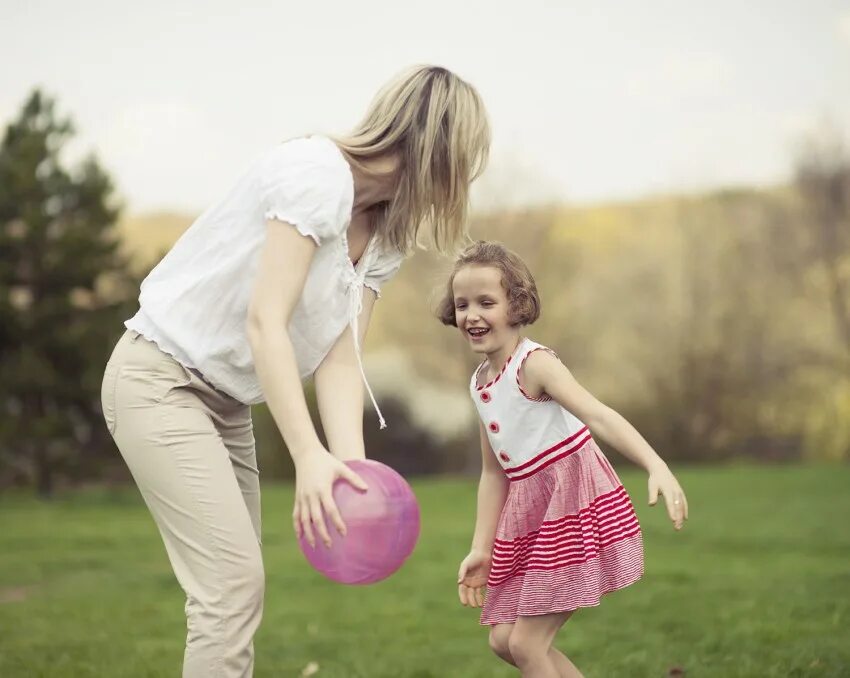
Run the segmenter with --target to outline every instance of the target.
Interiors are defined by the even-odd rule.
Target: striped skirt
[[[481,624],[514,623],[518,617],[568,611],[598,605],[602,595],[635,582],[643,574],[643,549],[640,528],[630,499],[611,465],[593,440],[589,439],[579,449],[511,482],[508,494],[497,529],[485,603],[481,617]]]

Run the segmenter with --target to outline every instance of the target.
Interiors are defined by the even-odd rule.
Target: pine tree
[[[0,148],[0,481],[33,484],[42,496],[50,496],[57,478],[81,477],[97,457],[113,449],[100,414],[100,382],[105,362],[135,296],[136,284],[125,256],[121,253],[115,225],[120,209],[112,196],[113,184],[92,155],[74,169],[64,168],[60,152],[75,133],[71,120],[57,116],[54,101],[37,90],[32,93],[13,122],[7,126]]]

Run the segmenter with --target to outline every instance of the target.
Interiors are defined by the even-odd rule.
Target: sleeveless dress
[[[515,623],[517,617],[568,611],[598,605],[602,595],[634,583],[643,575],[643,548],[640,528],[632,503],[618,476],[582,422],[546,395],[536,399],[525,394],[518,377],[525,361],[533,351],[549,349],[524,337],[497,377],[482,386],[478,379],[485,362],[473,374],[470,391],[496,456],[510,482],[507,498],[497,527],[481,624]]]

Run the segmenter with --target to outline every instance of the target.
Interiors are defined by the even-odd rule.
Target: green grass
[[[556,642],[589,677],[661,677],[678,666],[690,677],[849,676],[850,666],[850,469],[844,467],[690,468],[679,475],[690,496],[691,520],[682,534],[673,532],[660,508],[648,509],[643,477],[633,472],[622,475],[636,503],[644,530],[647,561],[645,578],[634,586],[606,597],[600,607],[581,611],[566,626]],[[184,634],[183,601],[150,518],[134,490],[79,492],[47,505],[17,494],[0,499],[0,677],[179,676]],[[294,543],[289,522],[291,491],[289,487],[266,487],[263,495],[267,585],[265,620],[256,641],[256,677],[298,676],[310,662],[318,662],[320,677],[432,678],[517,675],[491,655],[475,612],[458,606],[453,577],[470,538],[475,481],[443,479],[415,482],[423,513],[423,535],[413,559],[389,581],[366,588],[348,588],[327,582],[308,568]]]

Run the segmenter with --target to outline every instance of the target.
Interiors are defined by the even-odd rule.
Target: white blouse
[[[357,324],[365,285],[379,294],[381,284],[397,272],[404,256],[377,246],[374,236],[355,267],[349,257],[347,234],[353,205],[354,189],[350,166],[333,140],[317,136],[292,140],[274,147],[258,159],[224,199],[203,212],[141,284],[140,311],[124,324],[141,334],[185,366],[199,371],[209,383],[245,404],[255,404],[264,400],[246,332],[247,312],[269,219],[287,222],[318,245],[288,329],[302,379],[312,375],[347,326],[352,325],[359,360]]]

